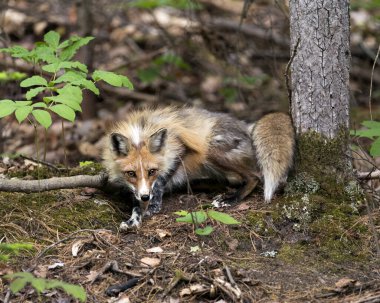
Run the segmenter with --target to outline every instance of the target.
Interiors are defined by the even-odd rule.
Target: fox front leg
[[[141,208],[139,202],[134,197],[133,203],[133,207],[131,216],[129,220],[121,222],[120,226],[120,230],[128,230],[132,228],[138,228],[141,226],[142,222],[142,213]]]
[[[144,214],[145,217],[148,217],[156,213],[160,212],[160,211],[162,207],[162,199],[165,189],[166,181],[163,177],[158,177],[153,188],[152,193],[152,197],[146,210]]]

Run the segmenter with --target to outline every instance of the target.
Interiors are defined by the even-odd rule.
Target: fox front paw
[[[212,202],[211,204],[216,208],[222,208],[231,206],[231,204],[236,202],[237,198],[233,195],[225,194],[221,194],[214,197]]]
[[[141,210],[138,208],[134,208],[132,212],[131,218],[127,221],[125,222],[123,221],[120,225],[120,230],[128,230],[134,228],[138,228],[141,226],[142,222]]]

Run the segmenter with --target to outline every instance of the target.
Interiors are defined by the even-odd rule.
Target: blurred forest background
[[[289,21],[288,0],[237,1],[233,0],[142,0],[128,1],[124,0],[100,1],[86,0],[68,1],[45,1],[1,0],[0,5],[0,47],[7,47],[17,44],[29,49],[49,31],[54,29],[65,39],[73,35],[96,37],[78,53],[76,59],[86,64],[90,69],[101,69],[115,72],[128,76],[134,85],[134,91],[123,88],[115,88],[103,83],[99,98],[89,92],[84,95],[82,119],[74,124],[65,121],[65,139],[70,165],[77,165],[78,161],[99,159],[99,141],[109,123],[122,118],[134,107],[174,104],[200,106],[210,110],[229,112],[241,119],[253,121],[266,112],[275,111],[288,111],[287,89],[285,83],[285,68],[290,57],[289,42]],[[356,128],[361,121],[369,118],[369,93],[372,67],[380,40],[380,0],[352,0],[351,5],[351,50],[352,54],[351,83],[352,126]],[[0,153],[19,153],[36,156],[33,127],[25,122],[20,126],[13,116],[0,121]],[[18,86],[20,80],[35,73],[33,67],[0,52],[0,99],[25,100],[25,91]],[[61,144],[61,121],[56,121],[46,135],[41,128],[39,135],[41,141],[48,140],[46,161],[62,164],[64,151]],[[380,74],[378,61],[373,77],[372,104],[375,118],[380,116],[376,111],[380,100]]]

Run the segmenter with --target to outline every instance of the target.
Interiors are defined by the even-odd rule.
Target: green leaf
[[[375,157],[380,156],[380,138],[377,138],[372,144],[370,150],[370,152],[371,156]]]
[[[373,137],[377,137],[380,136],[380,129],[372,128],[374,129],[358,130],[353,132],[353,135],[360,137],[364,137],[368,138],[373,139]]]
[[[15,114],[16,118],[20,124],[21,123],[27,118],[27,117],[31,112],[33,109],[33,107],[31,106],[23,106],[25,107],[20,107],[16,109]]]
[[[43,42],[37,42],[35,48],[32,52],[32,56],[39,61],[41,61],[52,64],[53,63],[59,63],[60,61],[56,56],[55,51],[56,50]]]
[[[372,129],[380,129],[380,122],[376,121],[363,121],[361,124],[366,127]],[[380,130],[379,131],[380,133]]]
[[[86,75],[79,72],[73,71],[68,71],[62,75],[53,82],[56,83],[69,82],[69,83],[86,79]]]
[[[54,31],[50,31],[44,35],[44,40],[47,44],[55,49],[58,47],[59,43],[60,37],[59,33],[58,33]]]
[[[21,87],[27,87],[39,85],[47,86],[48,84],[46,80],[40,76],[36,76],[36,75],[22,81],[20,84]]]
[[[71,62],[73,61],[65,61],[61,62],[58,62],[43,66],[42,68],[43,70],[51,73],[55,73],[62,69],[70,69],[75,68],[80,70],[83,72],[87,73],[88,71],[87,66],[77,61]]]
[[[10,289],[14,294],[16,293],[25,287],[28,282],[26,279],[20,278],[16,278],[18,279],[13,280],[10,285]]]
[[[86,300],[86,293],[83,287],[78,285],[74,285],[65,283],[62,286],[62,287],[66,293],[81,301],[81,302],[85,302]]]
[[[207,226],[204,228],[197,228],[195,231],[196,234],[201,235],[208,235],[212,233],[214,229],[213,228],[212,226]]]
[[[36,109],[32,111],[32,113],[37,122],[47,129],[48,128],[49,128],[52,123],[52,120],[50,114],[45,110]]]
[[[130,82],[129,78],[123,75],[118,75],[121,77],[122,81],[122,85],[123,87],[127,87],[128,89],[133,90],[134,88],[133,84]]]
[[[0,118],[2,118],[11,114],[15,111],[16,107],[15,102],[11,100],[6,99],[4,100],[0,100]]]
[[[46,89],[46,87],[35,87],[37,88],[33,88],[29,90],[28,91],[26,94],[26,99],[29,100],[38,95],[38,94]]]
[[[57,90],[58,93],[63,96],[63,95],[75,101],[80,104],[82,102],[83,98],[83,97],[81,89],[75,86],[74,86],[67,85],[62,88]]]
[[[121,78],[117,75],[115,73],[106,71],[96,70],[92,75],[92,77],[95,81],[102,80],[113,86],[120,87],[122,86],[122,82]]]
[[[83,80],[79,80],[72,82],[72,85],[77,85],[87,89],[93,92],[94,94],[99,95],[99,90],[92,81],[85,79],[81,79]]]
[[[186,216],[188,213],[188,211],[182,210],[178,211],[173,213],[179,216]]]
[[[78,87],[70,85],[67,85],[60,89],[57,90],[58,94],[57,96],[50,97],[46,97],[45,100],[48,101],[52,101],[64,104],[71,107],[73,109],[77,111],[81,111],[81,107],[80,105],[82,101],[83,98],[81,89]]]
[[[78,49],[87,44],[92,40],[95,38],[93,37],[88,37],[80,38],[82,37],[72,36],[66,43],[66,41],[57,47],[59,48],[63,48],[63,49],[60,55],[60,59],[64,61],[70,60],[75,54]]]
[[[15,107],[17,108],[27,106],[32,104],[32,101],[15,101],[14,104],[15,102]]]
[[[36,103],[35,103],[31,106],[34,108],[45,108],[48,106],[43,102],[38,102]]]
[[[120,87],[124,86],[128,88],[133,89],[133,85],[132,84],[126,76],[120,75],[117,74],[112,72],[99,70],[96,70],[92,75],[92,77],[95,81],[102,80],[109,84],[113,86]]]
[[[4,48],[0,49],[1,52],[5,52],[10,53],[12,57],[19,58],[21,58],[27,61],[31,61],[33,56],[32,52],[23,47],[17,45],[10,48]]]
[[[195,212],[189,213],[188,214],[182,217],[177,218],[176,221],[179,222],[192,223],[196,224],[200,224],[204,222],[207,218],[207,214],[203,211],[199,211]]]
[[[46,279],[36,278],[34,277],[30,282],[32,286],[36,289],[37,293],[40,293],[45,290],[46,286]]]
[[[224,224],[239,224],[241,223],[229,215],[228,214],[212,210],[209,210],[208,212],[208,216],[211,218]]]
[[[74,122],[75,118],[75,111],[71,108],[68,106],[64,104],[60,104],[52,106],[51,105],[50,110],[51,110],[63,118],[72,122]]]

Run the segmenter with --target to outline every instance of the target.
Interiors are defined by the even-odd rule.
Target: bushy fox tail
[[[269,202],[280,183],[286,180],[288,172],[293,163],[295,144],[295,136],[294,131],[290,117],[286,114],[282,113],[271,113],[260,119],[251,129],[251,135],[256,152],[257,160],[264,178],[264,191],[265,201]]]

